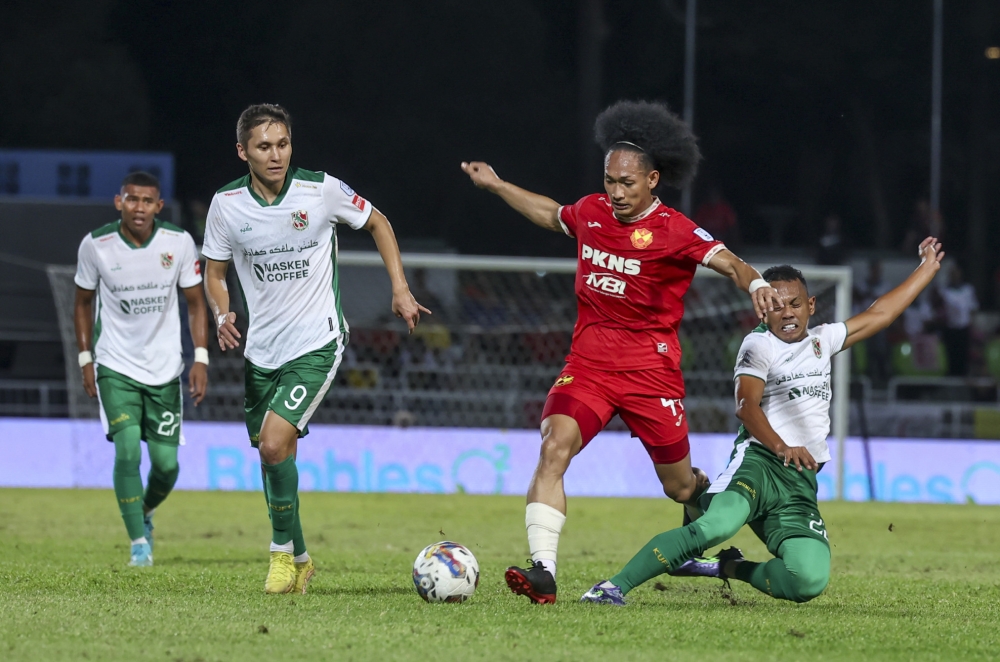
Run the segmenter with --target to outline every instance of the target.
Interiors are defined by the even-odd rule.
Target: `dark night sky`
[[[600,186],[601,162],[596,148],[582,145],[579,114],[581,0],[331,2],[311,0],[279,5],[261,0],[167,3],[148,0],[96,0],[88,3],[7,2],[2,13],[6,34],[0,46],[0,146],[164,150],[176,154],[178,197],[207,201],[216,188],[244,173],[234,151],[234,123],[243,106],[260,101],[280,102],[294,114],[295,165],[337,174],[381,207],[402,237],[439,237],[466,253],[568,254],[572,243],[533,228],[492,197],[471,187],[457,167],[462,159],[488,159],[506,179],[569,203]],[[746,243],[767,242],[760,206],[790,206],[798,220],[784,241],[811,245],[823,215],[840,212],[855,247],[876,243],[879,208],[890,225],[885,247],[897,247],[915,199],[927,191],[930,92],[931,0],[839,0],[833,4],[794,1],[701,0],[700,5],[696,126],[705,156],[695,199],[713,182],[721,186],[740,214]],[[1000,171],[1000,60],[986,60],[984,48],[1000,41],[1000,7],[990,0],[946,0],[943,206],[953,246],[963,244],[972,215],[993,219],[1000,211],[996,182]],[[599,104],[623,98],[661,99],[680,111],[683,79],[683,0],[619,0],[605,2]],[[582,182],[582,162],[594,175]]]

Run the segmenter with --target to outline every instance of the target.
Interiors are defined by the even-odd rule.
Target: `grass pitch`
[[[158,510],[154,569],[127,568],[128,543],[110,491],[0,490],[0,660],[162,660],[167,661],[359,659],[644,659],[673,660],[941,659],[998,659],[1000,651],[1000,507],[881,504],[823,504],[833,548],[832,581],[824,596],[802,606],[774,600],[737,581],[727,594],[716,580],[662,578],[659,590],[650,583],[633,592],[624,610],[576,603],[580,595],[595,582],[612,574],[652,535],[678,524],[681,509],[666,500],[571,499],[569,519],[560,545],[559,604],[537,607],[507,592],[502,569],[526,558],[522,499],[505,497],[306,493],[302,497],[303,525],[318,571],[308,595],[264,596],[269,530],[262,494],[177,492]],[[464,605],[427,605],[416,596],[410,579],[411,563],[422,546],[446,538],[468,545],[480,560],[482,577],[478,593]],[[735,541],[753,561],[769,558],[761,544],[745,529]]]

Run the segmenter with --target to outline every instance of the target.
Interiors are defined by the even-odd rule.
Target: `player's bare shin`
[[[772,427],[760,406],[763,395],[765,383],[756,377],[747,375],[737,376],[735,393],[736,405],[735,415],[741,421],[748,432],[776,455],[784,460],[785,466],[794,465],[799,472],[803,469],[816,470],[819,466],[805,447],[791,447],[786,444]]]
[[[386,217],[377,210],[373,210],[364,228],[372,234],[381,257],[388,273],[392,286],[392,309],[394,314],[405,321],[411,333],[419,322],[421,312],[432,314],[430,310],[419,304],[412,295],[405,277],[400,253],[396,239],[390,223]]]
[[[91,352],[94,319],[93,310],[94,291],[81,288],[77,285],[74,306],[74,323],[76,340],[79,352]],[[92,357],[90,361],[81,366],[84,390],[91,399],[97,395],[96,377]]]
[[[562,232],[558,217],[560,204],[550,198],[525,190],[499,178],[491,166],[483,162],[462,162],[461,167],[475,185],[496,194],[515,210],[540,227],[551,231]]]
[[[224,351],[238,347],[241,335],[235,326],[236,314],[229,310],[230,299],[226,282],[226,274],[228,267],[228,262],[207,259],[204,279],[207,301],[217,326],[217,336],[220,348]]]

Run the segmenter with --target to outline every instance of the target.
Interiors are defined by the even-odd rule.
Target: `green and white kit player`
[[[190,329],[195,348],[195,361],[189,373],[189,390],[195,406],[201,402],[207,387],[207,317],[198,251],[189,233],[155,218],[163,206],[157,178],[147,173],[137,172],[127,175],[114,202],[122,217],[90,233],[82,240],[78,252],[74,321],[84,388],[90,397],[99,397],[101,418],[107,438],[115,443],[114,490],[131,543],[130,566],[153,565],[152,517],[155,509],[171,491],[179,474],[177,455],[182,438],[182,402],[180,376],[184,369],[177,290],[180,286],[188,304]],[[144,493],[140,474],[141,440],[146,440],[151,466]]]
[[[395,236],[386,217],[343,182],[325,173],[288,168],[292,152],[290,117],[281,106],[266,104],[250,106],[241,114],[237,126],[237,154],[249,166],[249,174],[217,191],[209,208],[203,252],[206,258],[206,293],[218,327],[218,341],[223,351],[238,347],[240,335],[236,327],[225,280],[229,260],[234,262],[249,317],[245,352],[245,416],[250,443],[259,450],[265,494],[272,526],[270,566],[265,585],[266,593],[305,592],[315,569],[305,547],[299,515],[298,476],[295,460],[298,438],[308,434],[307,424],[331,386],[348,338],[348,326],[342,313],[338,285],[336,223],[371,232],[392,282],[392,311],[413,330],[422,312],[430,313],[415,301],[406,282]]]
[[[944,254],[936,238],[929,237],[920,244],[920,266],[900,285],[875,301],[867,310],[843,322],[808,328],[809,317],[815,312],[815,297],[810,297],[802,273],[788,265],[769,269],[761,276],[773,285],[785,303],[783,308],[767,313],[765,322],[743,340],[735,369],[736,416],[743,422],[728,466],[699,500],[705,514],[692,523],[654,537],[618,574],[593,586],[581,601],[622,605],[627,592],[664,572],[674,576],[705,576],[744,581],[775,598],[805,603],[821,594],[830,579],[830,549],[825,525],[818,507],[816,474],[831,457],[826,440],[830,431],[831,360],[834,355],[888,327],[935,277]],[[704,551],[733,537],[747,523],[775,557],[766,563],[749,562],[733,547],[712,558],[698,558]]]

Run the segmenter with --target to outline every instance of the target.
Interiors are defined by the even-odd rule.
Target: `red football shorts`
[[[623,372],[609,372],[593,370],[569,361],[548,393],[541,420],[553,414],[562,414],[575,418],[580,428],[584,447],[604,428],[615,414],[619,415],[634,437],[640,438],[654,464],[672,464],[680,461],[689,454],[688,425],[682,401],[684,392],[683,380],[680,371],[657,369]]]

